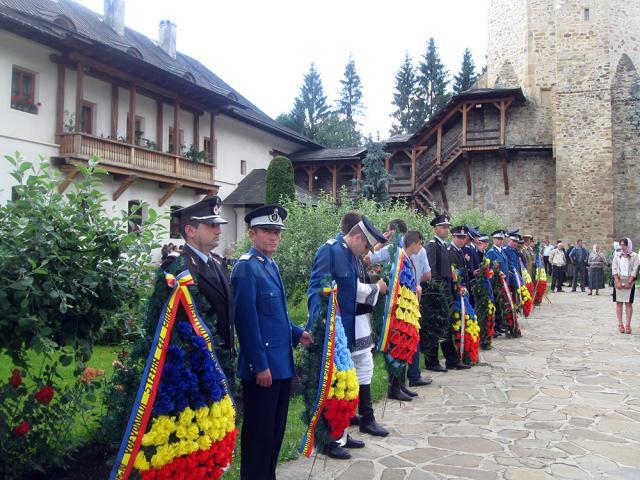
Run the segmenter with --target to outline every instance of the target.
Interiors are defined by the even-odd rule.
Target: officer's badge
[[[280,221],[280,215],[279,217],[278,209],[276,208],[273,213],[269,216],[269,220],[273,223],[279,223]]]
[[[220,207],[219,205],[215,205],[212,209],[214,215],[219,215],[220,211]]]

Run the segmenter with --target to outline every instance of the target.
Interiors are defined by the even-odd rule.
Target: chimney
[[[159,35],[158,42],[161,48],[170,56],[175,59],[176,57],[176,24],[168,20],[161,20],[159,24]]]
[[[125,27],[124,22],[124,0],[104,0],[104,22],[108,25],[120,36],[124,36]]]

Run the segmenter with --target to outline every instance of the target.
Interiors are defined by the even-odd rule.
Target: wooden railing
[[[60,156],[76,156],[85,159],[95,156],[99,157],[102,163],[131,169],[132,173],[137,171],[166,176],[180,180],[180,179],[211,184],[214,182],[214,166],[210,163],[197,163],[186,158],[104,138],[97,137],[83,133],[65,133],[59,135],[60,151]]]

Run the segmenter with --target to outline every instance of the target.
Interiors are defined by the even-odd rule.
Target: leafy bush
[[[288,158],[282,156],[278,156],[272,159],[267,169],[266,179],[265,204],[281,203],[282,199],[287,199],[291,200],[295,199],[294,173],[292,163]]]
[[[501,229],[507,228],[507,227],[503,220],[496,214],[492,212],[484,213],[479,208],[473,208],[475,209],[466,210],[452,216],[452,220],[451,221],[454,226],[463,225],[470,225],[474,227],[479,227],[479,232],[488,234],[490,236],[492,232]]]
[[[10,356],[14,365],[21,369],[17,375],[24,376],[38,389],[46,387],[48,392],[56,392],[51,403],[34,404],[32,392],[0,378],[0,444],[12,452],[0,460],[0,471],[25,472],[59,466],[76,445],[68,440],[69,426],[80,411],[90,410],[95,397],[80,376],[91,356],[92,346],[100,328],[112,318],[121,318],[138,304],[146,282],[150,279],[151,250],[159,246],[155,240],[161,227],[157,224],[157,214],[151,209],[140,229],[127,234],[127,226],[131,219],[126,212],[105,212],[102,205],[106,198],[99,188],[101,182],[97,176],[107,172],[97,167],[97,159],[90,160],[88,166],[78,166],[79,174],[62,195],[58,189],[64,180],[59,172],[42,159],[35,166],[16,153],[15,157],[5,157],[15,167],[11,174],[17,182],[16,191],[18,199],[0,206],[0,306],[0,329],[7,333],[0,336],[0,352]],[[65,385],[57,372],[58,364],[68,366],[76,359],[75,381]],[[42,361],[36,366],[28,361],[28,353],[41,354]],[[18,420],[23,427],[17,436],[15,429]],[[27,429],[23,421],[30,422]]]

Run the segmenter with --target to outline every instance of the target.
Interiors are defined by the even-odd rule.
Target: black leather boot
[[[390,378],[390,383],[388,391],[388,398],[406,402],[412,401],[412,397],[404,393],[401,388],[401,379],[392,375]]]
[[[406,366],[403,370],[402,375],[400,381],[400,388],[402,392],[411,397],[417,397],[418,393],[414,391],[408,389],[406,385]]]
[[[375,436],[385,437],[390,433],[386,429],[377,423],[375,419],[371,396],[371,385],[360,385],[359,396],[360,432],[369,434]]]
[[[351,454],[343,447],[338,444],[338,443],[334,441],[327,445],[324,453],[331,458],[342,460],[346,460],[351,458]]]

